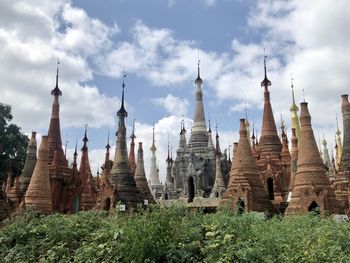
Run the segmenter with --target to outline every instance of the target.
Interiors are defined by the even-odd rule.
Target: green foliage
[[[18,176],[23,168],[26,156],[26,151],[28,144],[28,140],[27,136],[21,133],[21,129],[15,124],[9,124],[13,117],[11,113],[11,106],[4,104],[0,103],[0,185],[1,185],[5,174],[7,169],[9,160],[11,160],[13,172],[15,176]]]
[[[103,212],[82,212],[78,214],[70,215],[55,214],[48,216],[43,216],[32,210],[13,219],[6,221],[4,227],[0,231],[0,257],[3,262],[347,262],[350,257],[350,223],[336,223],[331,219],[312,214],[303,216],[294,216],[283,218],[275,217],[268,219],[258,213],[238,214],[226,209],[221,209],[215,214],[205,214],[201,212],[191,212],[180,206],[162,209],[157,206],[152,206],[147,210],[143,210],[130,214],[126,214],[121,212],[108,214]]]

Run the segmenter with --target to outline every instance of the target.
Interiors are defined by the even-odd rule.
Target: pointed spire
[[[88,124],[85,124],[85,129],[84,136],[82,140],[83,142],[83,146],[81,150],[87,149],[87,144],[88,140],[87,135],[87,130]]]
[[[111,167],[110,166],[110,153],[109,151],[111,147],[109,143],[109,132],[108,130],[107,142],[106,147],[105,145],[106,150],[104,166],[104,173],[105,177],[109,177],[108,176],[110,172]]]
[[[220,155],[221,157],[221,152],[219,140],[218,127],[216,123],[216,155]]]
[[[56,81],[55,88],[51,91],[51,95],[58,96],[62,96],[62,93],[58,86],[59,70],[59,66],[60,62],[58,58],[57,63],[56,79]]]
[[[166,160],[167,164],[170,164],[171,162],[170,152],[169,147],[170,147],[169,144],[169,136],[168,138],[167,153],[167,159]]]
[[[203,82],[201,78],[200,77],[200,59],[198,59],[198,64],[197,68],[198,72],[197,73],[197,77],[195,81],[195,84],[198,84],[196,83],[202,84]]]
[[[75,150],[73,156],[73,168],[76,168],[77,166],[77,155],[78,157],[77,148],[77,141],[76,139]]]
[[[209,111],[209,115],[208,126],[208,133],[211,133],[212,132],[211,127],[211,121],[210,117],[210,113]]]
[[[291,115],[291,119],[292,129],[293,127],[296,131],[296,135],[298,138],[299,140],[300,136],[300,127],[298,113],[299,109],[295,103],[294,88],[293,79],[291,76],[291,80],[292,98],[292,104],[290,108]]]
[[[271,82],[267,77],[267,71],[266,62],[267,56],[265,54],[265,48],[264,51],[264,78],[262,82],[261,83],[261,87],[264,87],[266,92],[268,90],[268,86],[271,86]]]
[[[127,113],[124,106],[124,101],[125,85],[125,79],[127,75],[125,74],[125,70],[123,74],[122,91],[122,95],[121,106],[118,112],[117,113],[118,116],[124,115],[122,116],[127,117]]]
[[[155,145],[155,128],[153,125],[152,140],[152,144],[150,149],[153,153],[154,150],[154,153],[157,149]]]
[[[136,167],[135,152],[135,144],[134,139],[136,138],[135,133],[135,119],[133,119],[133,124],[132,133],[130,137],[131,139],[130,146],[129,159],[129,163],[131,170],[131,174],[134,175],[135,173]]]

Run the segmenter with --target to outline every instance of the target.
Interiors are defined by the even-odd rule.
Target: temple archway
[[[274,200],[274,193],[273,180],[270,176],[267,180],[267,187],[268,195],[270,200]]]
[[[314,201],[309,205],[308,210],[310,212],[314,212],[318,214],[320,213],[320,209],[318,208],[320,208],[318,204]]]
[[[245,203],[243,199],[241,198],[239,198],[236,206],[237,210],[237,211],[239,214],[243,214],[245,210]]]
[[[194,184],[194,180],[192,176],[188,177],[187,183],[188,191],[188,203],[194,202],[193,201],[195,193]]]
[[[110,210],[111,199],[109,197],[105,199],[104,198],[103,210],[108,211]]]

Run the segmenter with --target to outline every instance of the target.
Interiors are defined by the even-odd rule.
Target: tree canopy
[[[21,128],[11,122],[13,118],[11,111],[11,106],[6,104],[0,103],[0,186],[1,186],[10,161],[11,162],[13,174],[16,176],[19,176],[22,168],[23,168],[26,156],[26,151],[28,144],[28,137],[21,132]]]

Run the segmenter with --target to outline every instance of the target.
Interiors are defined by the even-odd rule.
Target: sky
[[[70,160],[76,141],[81,148],[85,124],[88,123],[89,151],[93,173],[103,163],[107,134],[115,134],[117,127],[116,113],[120,105],[122,77],[124,69],[127,75],[125,95],[128,114],[127,129],[130,136],[132,123],[135,118],[136,142],[143,141],[146,175],[149,175],[150,149],[152,138],[152,127],[155,126],[157,153],[161,180],[165,180],[168,140],[174,154],[178,144],[181,119],[185,119],[186,127],[189,132],[194,113],[194,83],[199,58],[203,82],[204,104],[207,122],[211,118],[212,130],[217,125],[222,149],[238,140],[239,119],[245,117],[245,106],[249,121],[260,133],[263,102],[263,91],[260,86],[263,76],[264,49],[267,56],[268,77],[271,81],[271,100],[277,125],[280,126],[281,115],[285,121],[290,137],[291,74],[294,80],[296,100],[299,104],[304,98],[308,102],[316,139],[326,136],[330,153],[333,148],[337,114],[341,124],[340,96],[350,92],[350,36],[348,27],[350,23],[350,2],[346,0],[275,1],[251,0],[103,0],[67,0],[47,1],[1,0],[0,5],[0,102],[12,105],[14,121],[27,135],[34,129],[40,135],[47,134],[51,111],[52,97],[49,92],[54,88],[57,59],[61,60],[59,86],[63,93],[61,100],[61,129],[63,144],[67,141],[67,155]],[[110,144],[115,144],[115,139],[112,135]]]

